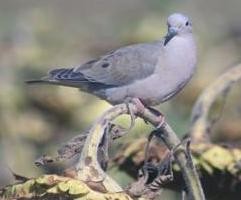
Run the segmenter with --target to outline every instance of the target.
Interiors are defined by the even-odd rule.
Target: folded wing
[[[72,68],[63,68],[55,69],[49,72],[47,76],[42,78],[40,81],[41,82],[53,84],[77,87],[83,90],[96,90],[108,88],[113,87],[119,87],[125,85],[130,84],[135,81],[143,79],[149,76],[154,72],[158,59],[159,49],[160,49],[156,43],[150,43],[146,44],[140,44],[128,46],[109,53],[97,59],[88,62],[78,67]],[[29,83],[35,83],[39,81],[29,81]]]

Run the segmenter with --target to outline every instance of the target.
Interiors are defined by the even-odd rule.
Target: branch
[[[190,132],[191,134],[192,142],[196,143],[203,142],[209,142],[209,138],[208,131],[210,125],[208,122],[208,118],[210,110],[212,106],[218,97],[222,96],[226,96],[230,89],[233,85],[235,83],[239,80],[241,79],[241,64],[239,64],[234,67],[222,75],[213,83],[207,88],[203,91],[203,92],[199,97],[194,106],[192,111]]]
[[[103,135],[109,133],[109,123],[117,117],[123,114],[128,114],[128,110],[125,104],[115,106],[104,113],[102,117],[98,119],[90,130],[83,148],[80,159],[77,166],[78,180],[71,178],[52,175],[47,175],[34,179],[30,179],[23,183],[7,186],[0,191],[0,196],[7,199],[20,198],[26,198],[33,199],[39,197],[39,199],[44,199],[49,198],[54,199],[78,197],[91,200],[94,199],[132,199],[128,194],[128,190],[123,191],[123,189],[110,177],[102,170],[97,157],[99,149],[101,146],[104,138],[108,138]],[[191,154],[189,156],[189,151],[185,148],[171,128],[165,121],[156,131],[169,149],[174,151],[173,153],[177,162],[179,165],[183,175],[186,184],[189,197],[193,200],[205,200],[204,195],[196,170],[192,162]],[[149,109],[145,109],[143,113],[139,113],[135,105],[131,104],[128,106],[133,112],[150,123],[154,126],[159,125],[159,117],[152,113]],[[151,199],[143,195],[139,198],[134,199]]]
[[[123,114],[127,113],[127,108],[125,104],[121,105],[119,105],[114,107],[110,109],[102,115],[102,117],[97,120],[92,127],[89,132],[89,134],[87,138],[81,153],[81,155],[76,167],[78,172],[78,178],[83,181],[90,182],[102,182],[103,186],[109,191],[115,192],[119,192],[123,190],[114,180],[103,171],[98,161],[97,154],[98,156],[98,148],[101,143],[103,136],[104,138],[105,131],[109,124],[109,122],[113,120],[120,115]]]
[[[98,148],[105,133],[106,128],[108,128],[108,123],[112,121],[119,116],[123,114],[128,114],[128,107],[124,104],[120,104],[110,109],[101,116],[95,123],[91,129],[84,146],[81,155],[80,159],[77,165],[78,174],[78,178],[83,181],[90,182],[102,182],[103,186],[109,191],[113,192],[117,192],[122,191],[121,187],[101,169],[97,158]],[[181,144],[181,142],[172,129],[165,121],[158,130],[160,131],[162,138],[167,147],[171,150],[175,149],[174,154],[176,160],[180,167],[186,183],[190,199],[197,200],[203,200],[205,199],[198,175],[192,162],[191,155],[189,160],[187,154],[186,148]],[[152,124],[155,127],[159,125],[159,120],[158,116],[154,115],[149,109],[145,109],[143,113],[139,113],[135,105],[130,104],[130,109],[132,109],[138,116]]]

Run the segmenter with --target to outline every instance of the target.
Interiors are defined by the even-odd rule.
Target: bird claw
[[[145,107],[141,101],[139,100],[141,99],[135,98],[128,98],[125,103],[126,105],[131,118],[131,122],[130,127],[126,130],[129,131],[133,128],[135,124],[135,120],[137,116],[137,114],[135,113],[142,114],[144,112],[145,108]],[[136,106],[136,110],[134,110],[130,107],[130,103],[132,103]]]
[[[137,115],[142,115],[144,112],[146,108],[144,104],[143,104],[139,98],[127,98],[125,102],[129,113],[131,117],[131,124],[128,130],[131,130],[133,128]],[[161,128],[165,123],[165,118],[163,114],[159,111],[151,107],[147,107],[154,115],[158,116],[158,120],[159,122],[155,129],[157,129]],[[136,110],[134,110],[130,107],[130,103],[132,103],[136,106]]]
[[[145,106],[144,105],[139,98],[131,98],[130,101],[132,103],[135,105],[137,110],[136,109],[136,113],[140,114],[140,116],[143,112],[144,114]]]

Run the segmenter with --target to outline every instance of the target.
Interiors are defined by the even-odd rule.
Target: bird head
[[[168,42],[176,36],[179,35],[187,34],[192,32],[192,24],[188,17],[182,14],[178,13],[174,13],[168,17],[167,24],[168,28],[168,32],[165,38],[164,45],[167,45]]]

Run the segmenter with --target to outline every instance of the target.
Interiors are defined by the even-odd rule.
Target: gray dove
[[[168,28],[168,32],[165,37],[157,41],[126,46],[110,52],[96,59],[91,60],[79,66],[72,68],[60,68],[50,71],[47,76],[39,80],[26,81],[29,83],[43,83],[73,87],[78,88],[82,91],[93,94],[105,100],[114,105],[125,102],[126,100],[134,98],[140,100],[142,104],[149,107],[157,105],[168,100],[180,91],[187,83],[191,78],[194,72],[196,65],[196,46],[192,32],[192,24],[186,15],[175,13],[168,17],[167,24]]]

